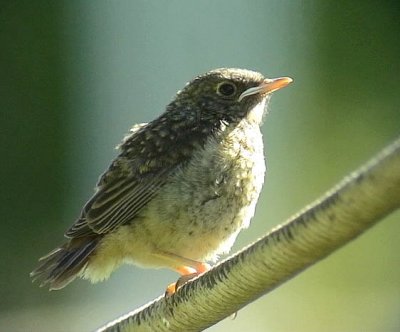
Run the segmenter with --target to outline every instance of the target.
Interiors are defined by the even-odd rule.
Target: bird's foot
[[[175,283],[171,283],[167,288],[165,294],[165,296],[171,296],[180,288],[191,280],[204,273],[208,271],[211,267],[209,264],[205,263],[200,263],[196,264],[195,268],[191,267],[183,266],[176,269],[176,271],[180,273],[182,275],[181,276]]]

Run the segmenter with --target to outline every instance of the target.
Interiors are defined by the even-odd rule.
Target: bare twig
[[[350,241],[400,206],[400,137],[369,162],[350,175],[321,198],[280,226],[250,246],[218,265],[210,271],[184,286],[170,298],[161,297],[138,309],[121,317],[97,331],[200,331],[218,322],[273,289]]]

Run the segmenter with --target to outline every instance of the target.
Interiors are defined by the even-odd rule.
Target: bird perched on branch
[[[79,276],[94,282],[108,278],[113,271],[123,263],[132,263],[146,267],[165,267],[177,271],[187,280],[210,269],[207,262],[214,262],[220,255],[229,251],[241,229],[249,226],[264,180],[265,167],[262,137],[260,127],[271,93],[288,85],[293,80],[287,77],[268,79],[253,71],[223,68],[210,71],[195,78],[182,89],[159,117],[148,123],[134,126],[119,146],[119,154],[100,178],[94,194],[84,207],[79,218],[66,232],[67,242],[40,259],[40,264],[31,274],[34,280],[39,280],[52,290],[62,288]]]

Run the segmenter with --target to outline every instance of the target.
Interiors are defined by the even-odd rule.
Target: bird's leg
[[[181,274],[181,276],[175,283],[171,283],[167,288],[165,294],[166,296],[170,296],[174,294],[177,290],[189,281],[193,279],[199,275],[208,271],[211,267],[209,264],[201,262],[196,262],[196,267],[181,266],[175,269],[177,272]]]
[[[170,296],[176,292],[182,286],[192,279],[203,273],[207,272],[211,267],[208,263],[200,262],[177,255],[171,253],[163,252],[161,253],[157,253],[158,256],[165,258],[170,261],[174,263],[175,267],[172,267],[172,269],[178,272],[181,276],[176,282],[169,285],[166,290],[165,295]]]

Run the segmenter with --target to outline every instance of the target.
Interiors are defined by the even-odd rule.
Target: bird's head
[[[272,92],[282,88],[292,82],[292,78],[284,77],[269,80],[259,73],[247,70],[231,68],[222,68],[213,70],[197,77],[188,83],[177,95],[174,101],[170,104],[169,109],[179,109],[184,112],[189,116],[196,117],[203,122],[217,122],[222,121],[229,124],[238,122],[244,118],[260,123],[264,112],[265,106]]]

